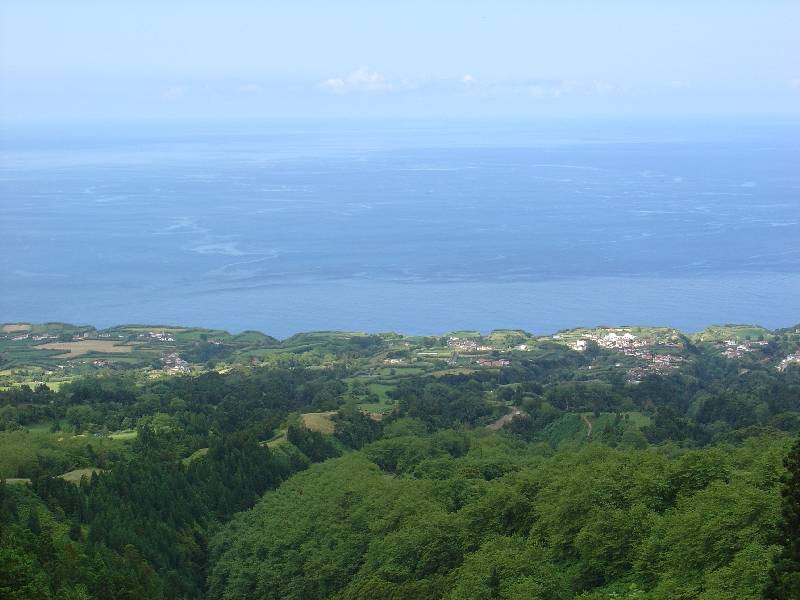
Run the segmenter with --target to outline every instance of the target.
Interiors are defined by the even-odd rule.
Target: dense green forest
[[[117,599],[151,598],[528,599],[800,598],[800,359],[800,331],[729,326],[690,336],[660,329],[578,330],[538,338],[522,332],[460,333],[437,337],[327,333],[301,335],[282,342],[252,332],[238,335],[180,329],[160,352],[151,336],[145,362],[95,358],[91,353],[60,370],[22,358],[39,351],[34,343],[7,359],[6,384],[0,391],[0,598]],[[72,328],[59,344],[85,343],[84,330]]]

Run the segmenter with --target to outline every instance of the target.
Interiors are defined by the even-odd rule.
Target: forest
[[[800,346],[800,335],[797,328],[774,332],[734,330],[659,340],[654,332],[652,346],[669,346],[677,368],[650,368],[602,340],[576,345],[570,334],[541,338],[504,332],[463,343],[465,334],[415,339],[382,335],[305,334],[285,344],[263,335],[264,351],[231,342],[197,337],[176,351],[188,366],[177,370],[162,364],[82,367],[60,381],[12,382],[0,391],[0,598],[107,599],[169,598],[393,599],[690,599],[799,598],[800,590],[800,364],[788,359]],[[743,334],[736,346],[749,349],[734,356],[724,337]],[[28,377],[35,367],[21,365],[9,377]]]

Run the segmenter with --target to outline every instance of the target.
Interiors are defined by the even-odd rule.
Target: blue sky
[[[0,119],[61,119],[167,117],[468,117],[634,115],[755,115],[800,116],[800,1],[654,1],[450,2],[262,1],[87,1],[4,0],[0,5]]]

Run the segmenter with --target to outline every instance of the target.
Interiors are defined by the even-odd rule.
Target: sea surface
[[[693,120],[676,121],[352,121],[71,123],[4,124],[0,138],[0,321],[64,321],[101,326],[124,323],[175,323],[240,330],[257,329],[282,338],[298,331],[340,329],[428,334],[460,329],[522,328],[535,333],[602,324],[669,324],[691,332],[713,323],[745,322],[780,328],[800,322],[800,123],[771,120]]]

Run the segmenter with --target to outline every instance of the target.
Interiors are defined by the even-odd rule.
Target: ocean
[[[238,330],[256,329],[280,338],[302,331],[335,329],[434,334],[460,329],[516,328],[542,334],[574,326],[641,324],[676,326],[689,332],[720,323],[757,323],[773,328],[800,323],[800,123],[778,120],[685,120],[455,121],[271,121],[4,124],[0,138],[0,321],[63,321],[101,326],[124,323],[183,324]]]

